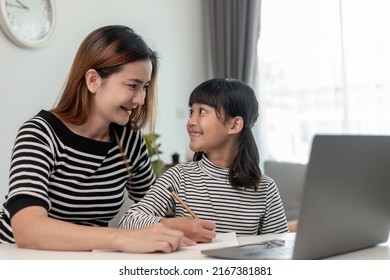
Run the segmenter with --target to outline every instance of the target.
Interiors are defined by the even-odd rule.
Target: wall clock
[[[54,30],[55,24],[55,12],[53,0],[0,0],[0,23],[6,35],[15,43],[20,47],[29,48],[35,48],[43,46],[49,41]]]

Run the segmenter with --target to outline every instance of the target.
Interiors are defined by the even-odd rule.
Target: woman
[[[55,107],[49,111],[44,110],[23,124],[17,135],[12,155],[9,182],[9,192],[0,217],[0,243],[16,243],[18,247],[53,250],[81,250],[106,249],[130,252],[149,252],[156,251],[171,252],[177,250],[183,241],[183,233],[160,225],[138,230],[126,230],[107,227],[108,223],[118,212],[123,202],[126,189],[132,199],[136,201],[140,200],[155,180],[146,148],[140,129],[149,123],[153,129],[153,118],[158,60],[156,53],[152,51],[141,37],[128,27],[122,26],[107,26],[95,30],[86,37],[80,46],[73,63],[61,97]],[[193,244],[188,239],[184,243]]]

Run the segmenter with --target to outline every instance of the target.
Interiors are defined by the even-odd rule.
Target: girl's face
[[[204,104],[194,103],[190,109],[190,116],[186,126],[190,137],[190,149],[195,152],[199,152],[201,151],[209,153],[216,153],[231,152],[230,137],[230,127],[231,123],[229,121],[225,124],[220,121],[217,116],[214,108]]]
[[[104,124],[116,123],[120,125],[124,125],[128,123],[132,110],[144,104],[146,94],[146,90],[150,82],[152,70],[152,65],[150,60],[131,62],[124,65],[121,71],[113,74],[103,81],[99,75],[98,79],[99,85],[93,95],[93,105],[92,112],[96,120]]]

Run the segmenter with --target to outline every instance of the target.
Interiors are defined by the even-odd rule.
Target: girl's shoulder
[[[273,179],[267,175],[266,174],[262,174],[260,183],[260,187],[271,187],[276,185],[274,179]]]
[[[198,163],[194,161],[189,161],[191,162],[179,163],[177,164],[168,168],[165,172],[176,173],[190,173],[197,172],[197,171],[199,168]]]

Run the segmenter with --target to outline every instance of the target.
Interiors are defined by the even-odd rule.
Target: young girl
[[[283,233],[288,231],[286,217],[276,184],[272,179],[262,174],[259,165],[259,153],[251,130],[258,117],[258,104],[254,91],[246,84],[237,80],[223,79],[211,79],[199,85],[192,93],[189,99],[190,115],[187,125],[187,130],[190,137],[190,149],[195,152],[194,161],[174,166],[164,173],[141,201],[130,208],[120,222],[120,227],[133,229],[160,223],[181,231],[192,240],[199,242],[210,242],[214,237],[216,232],[235,232],[239,235],[253,235],[269,233]],[[191,218],[185,207],[175,199],[169,189],[171,189],[185,202],[198,218]],[[167,209],[172,209],[174,214],[173,218],[165,218]]]

